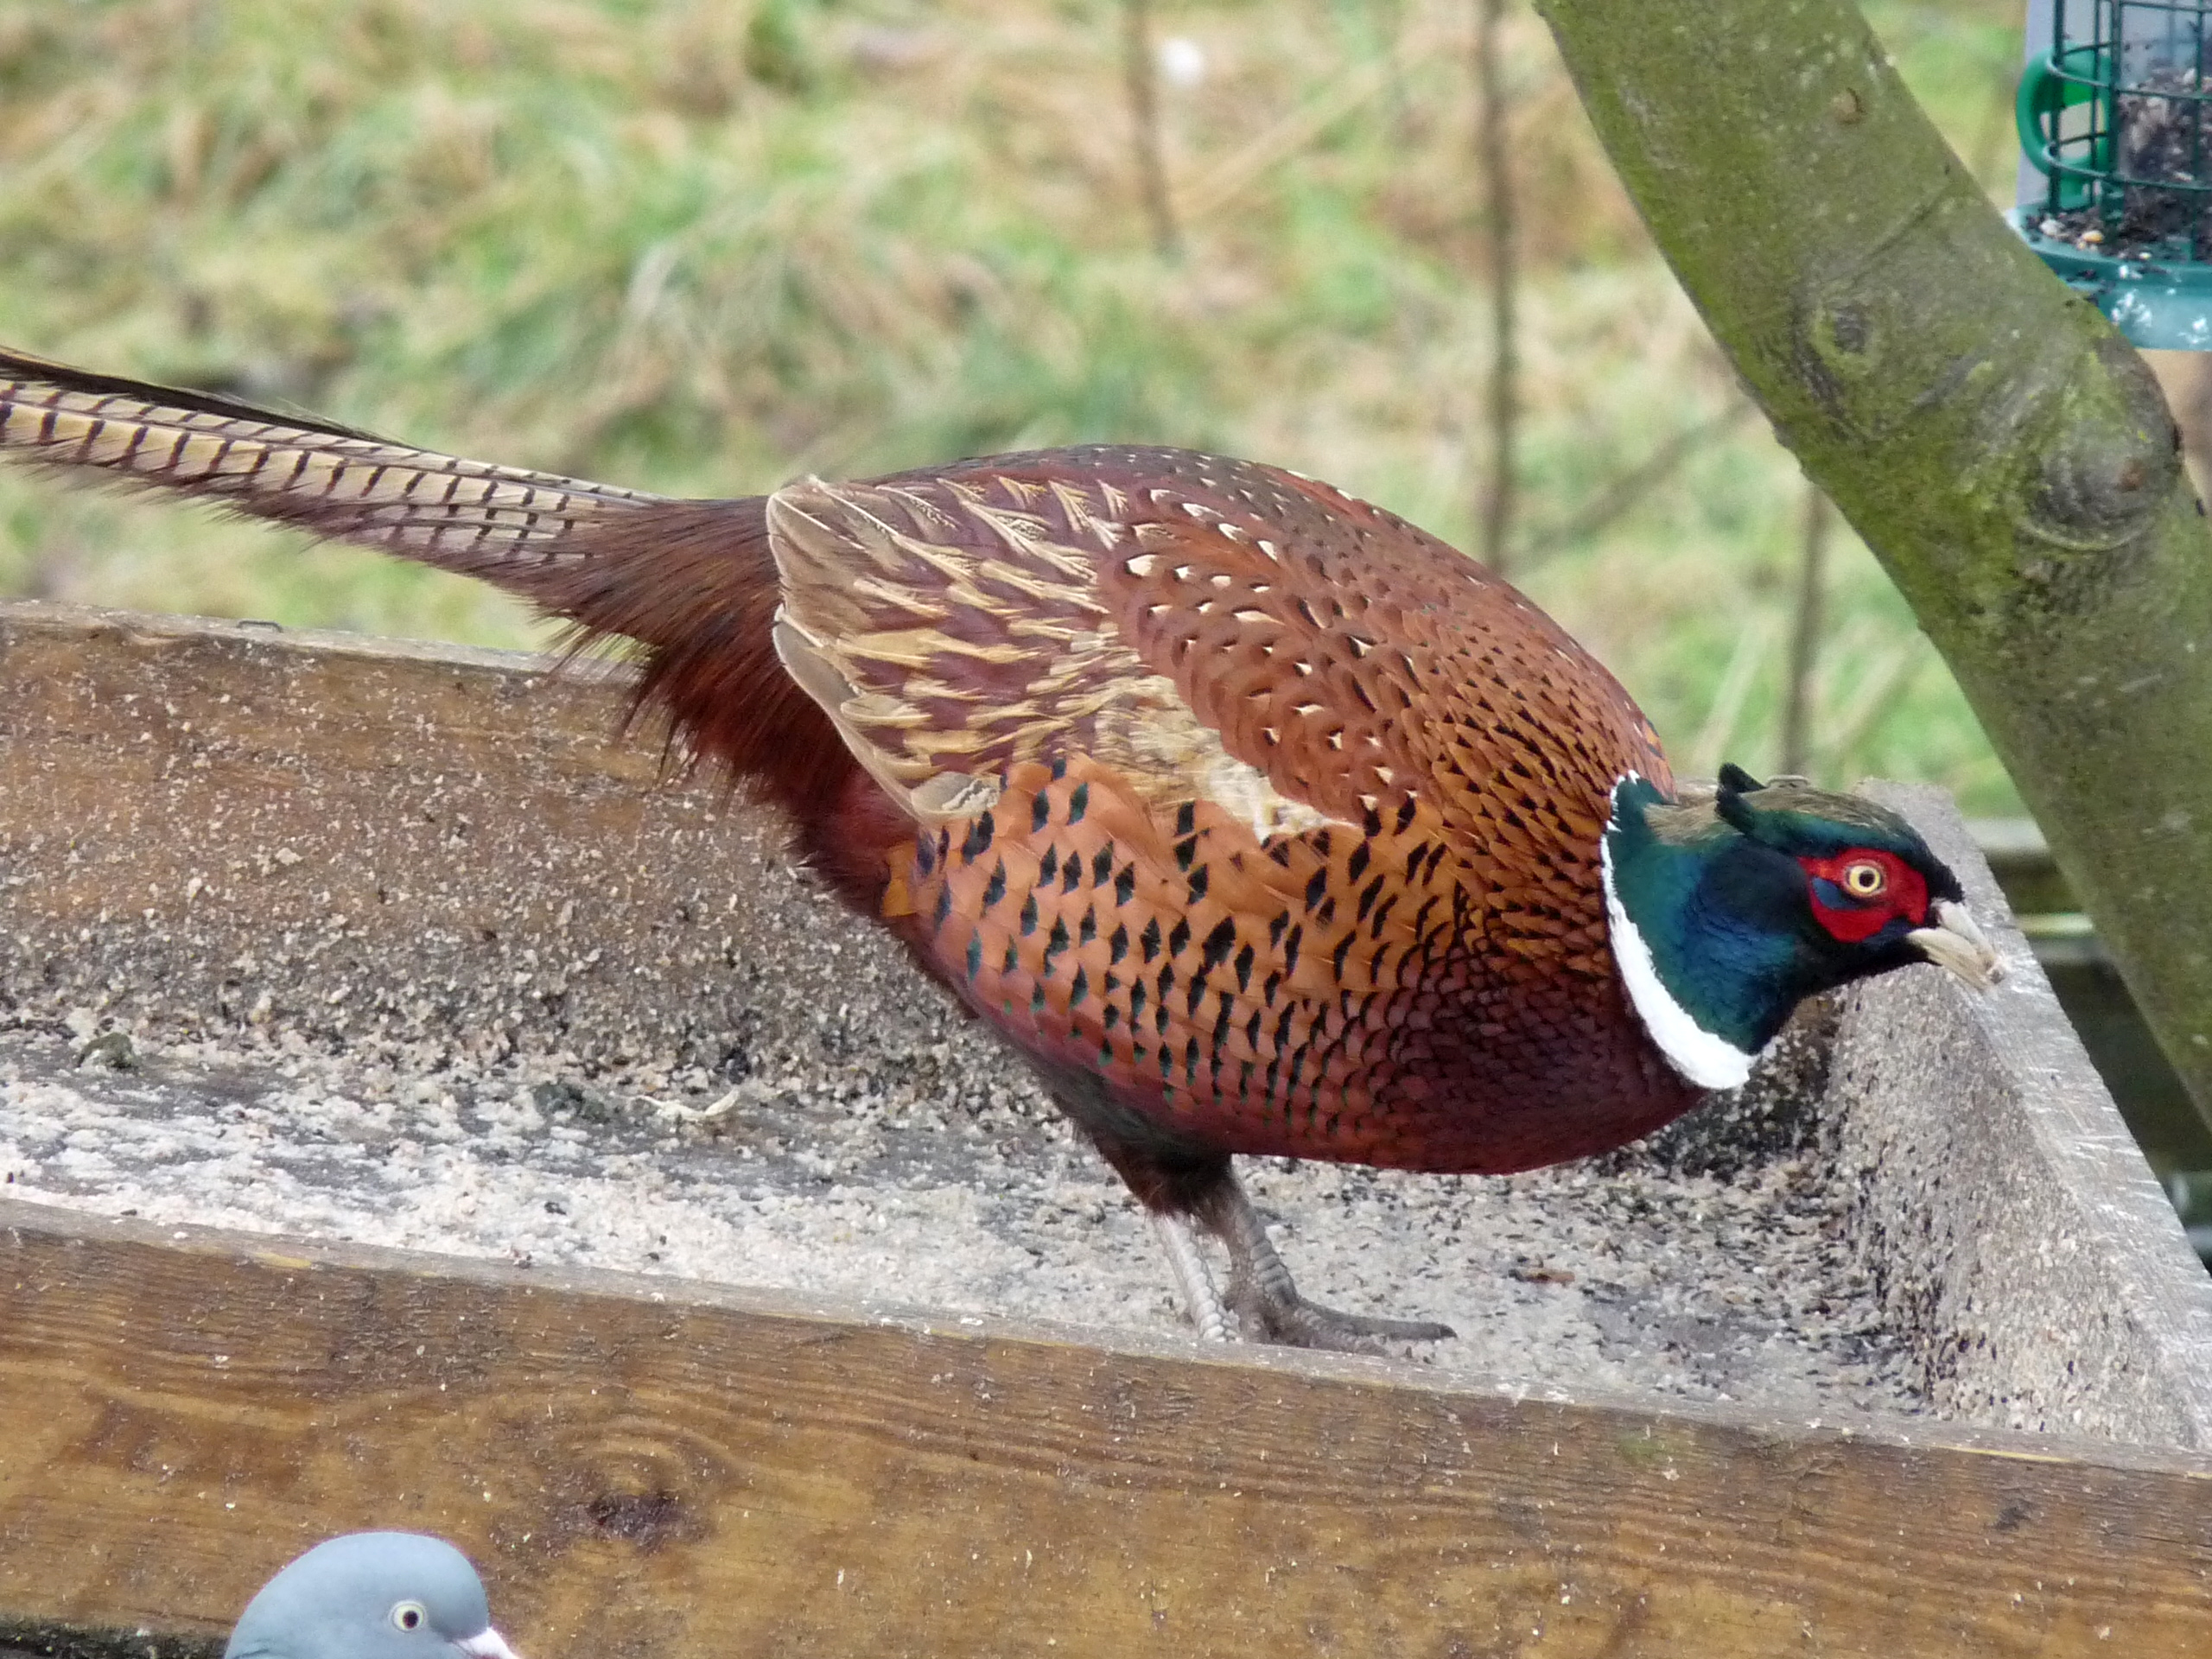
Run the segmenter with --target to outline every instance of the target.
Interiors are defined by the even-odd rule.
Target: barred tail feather
[[[575,648],[620,637],[645,647],[639,702],[663,710],[687,747],[793,814],[805,853],[849,894],[871,895],[883,880],[880,858],[855,865],[828,830],[859,774],[826,715],[781,669],[770,642],[779,594],[763,499],[683,501],[396,445],[340,426],[277,415],[238,401],[94,374],[0,350],[0,458],[65,472],[90,469],[122,486],[163,490],[488,581],[574,624]]]
[[[340,426],[289,418],[238,401],[99,375],[0,350],[0,457],[62,470],[94,469],[123,484],[210,499],[232,510],[483,579],[535,599],[575,556],[574,532],[662,502],[664,498],[550,474],[474,461],[387,442]]]

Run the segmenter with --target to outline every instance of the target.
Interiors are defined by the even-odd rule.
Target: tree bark
[[[2108,322],[2052,276],[2003,222],[1913,100],[1864,20],[1848,0],[1540,0],[1596,129],[1675,271],[1785,442],[1879,557],[1956,677],[2200,1110],[2212,1121],[2212,536],[2182,467],[2173,422],[2146,366]]]

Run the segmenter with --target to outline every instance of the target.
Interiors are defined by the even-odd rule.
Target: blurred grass
[[[1484,343],[1465,41],[1473,9],[1450,0],[1236,0],[1156,6],[1158,32],[1203,48],[1204,80],[1166,88],[1167,158],[1179,199],[1196,207],[1181,262],[1154,257],[1134,188],[1112,0],[0,0],[0,340],[74,362],[292,404],[422,443],[684,494],[748,493],[803,471],[856,474],[989,450],[1106,438],[1217,448],[1321,474],[1464,543],[1471,524]],[[1623,470],[1729,406],[1734,383],[1648,243],[1586,127],[1540,22],[1523,14],[1509,41],[1528,262],[1524,520],[1534,535],[1564,524]],[[1515,571],[1643,701],[1685,771],[1773,762],[1802,481],[1756,418],[1705,445],[1626,514]],[[509,603],[467,582],[172,509],[0,474],[0,588],[78,601],[513,645],[545,636]],[[1870,556],[1840,537],[1816,702],[1816,770],[1836,780],[1869,771],[1948,783],[1974,812],[2017,810],[2017,799],[1954,686]],[[2018,3],[1869,6],[1869,14],[1956,149],[1997,194],[2009,195]]]

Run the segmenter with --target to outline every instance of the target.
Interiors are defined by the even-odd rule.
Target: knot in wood
[[[2179,435],[2158,385],[2141,359],[2117,339],[2101,345],[2097,353],[2106,396],[2059,420],[2038,461],[2029,501],[2030,527],[2043,541],[2085,552],[2129,546],[2147,534],[2177,481],[2181,463]]]

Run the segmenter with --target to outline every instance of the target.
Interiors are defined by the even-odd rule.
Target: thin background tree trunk
[[[1864,20],[1847,0],[1539,0],[1599,134],[1673,269],[1787,445],[1878,556],[1950,665],[2198,1108],[2212,1119],[2212,538],[2182,465],[2173,423],[2148,369],[2113,327],[2051,276],[2002,221],[1915,103]]]
[[[1798,582],[1782,723],[1779,771],[1803,776],[1809,772],[1812,736],[1812,684],[1822,632],[1826,556],[1832,519],[1828,503],[1816,485],[1807,484],[1800,551]]]
[[[1504,0],[1479,0],[1473,57],[1478,94],[1477,145],[1484,200],[1484,245],[1491,301],[1491,359],[1486,399],[1486,456],[1478,507],[1478,555],[1486,564],[1503,574],[1507,567],[1516,501],[1516,451],[1518,417],[1517,263],[1516,208],[1510,168],[1509,111],[1500,58]]]
[[[1165,257],[1179,254],[1183,243],[1166,171],[1156,60],[1151,30],[1151,0],[1123,0],[1125,81],[1132,128],[1132,140],[1141,196],[1156,251]]]

